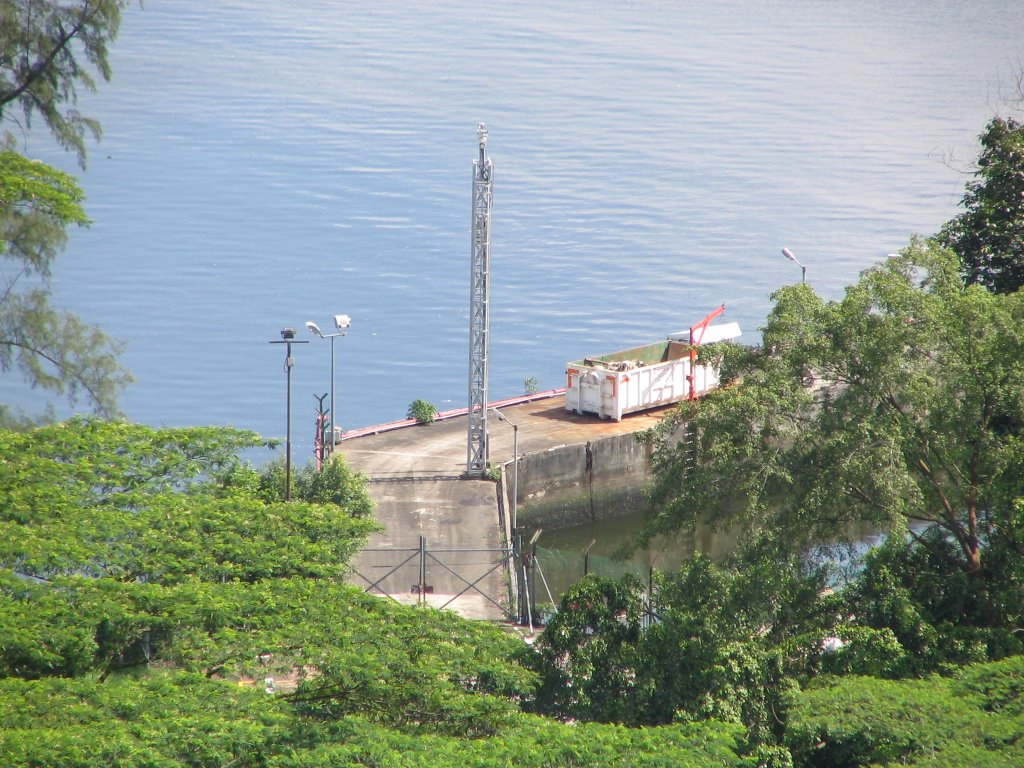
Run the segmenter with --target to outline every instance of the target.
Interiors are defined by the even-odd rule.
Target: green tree
[[[59,144],[74,153],[84,168],[86,157],[85,137],[100,135],[100,123],[78,112],[78,92],[95,90],[97,76],[107,81],[111,75],[107,48],[117,35],[122,10],[129,0],[0,0],[0,122],[6,130],[0,148],[0,372],[16,369],[29,385],[65,396],[73,406],[83,397],[95,412],[108,417],[117,414],[117,395],[131,378],[116,362],[121,349],[97,328],[49,305],[51,264],[67,243],[67,228],[89,223],[81,206],[82,194],[74,179],[39,162],[28,160],[15,151],[16,133],[27,134],[35,116],[42,119]],[[0,426],[32,421],[0,404]]]
[[[392,768],[479,768],[513,766],[524,768],[753,768],[756,764],[737,754],[742,732],[737,726],[714,723],[635,729],[583,723],[570,724],[529,716],[519,716],[496,738],[472,738],[391,728],[355,714],[337,719],[298,716],[288,699],[198,675],[167,670],[140,677],[118,676],[99,686],[89,679],[0,680],[0,763],[7,768],[36,768],[40,766],[74,766],[78,768],[128,768],[144,765],[165,768],[224,768],[228,766],[273,766],[277,768],[333,768],[337,766],[378,766]]]
[[[242,491],[229,491],[212,479],[237,463],[236,451],[261,444],[254,433],[212,428],[158,430],[131,424],[76,420],[23,433],[0,432],[0,562],[12,574],[5,583],[6,614],[25,619],[7,626],[0,656],[25,646],[16,627],[29,624],[25,637],[47,637],[31,664],[16,654],[4,663],[24,676],[61,674],[80,669],[90,652],[94,657],[91,667],[103,672],[160,659],[192,659],[190,665],[208,672],[224,667],[230,660],[255,658],[252,643],[278,644],[293,610],[305,599],[326,606],[333,598],[308,594],[344,582],[345,565],[375,526],[372,521],[354,518],[338,505],[267,503]]]
[[[351,469],[342,455],[333,455],[319,470],[312,461],[293,471],[293,498],[312,503],[332,503],[344,507],[353,517],[369,517],[373,511],[373,500],[367,492],[365,476]],[[224,479],[228,485],[241,485],[249,488],[266,501],[283,501],[285,497],[286,473],[284,458],[280,458],[269,462],[257,471],[250,468],[241,468]]]
[[[782,694],[799,680],[819,671],[823,639],[834,636],[841,621],[839,600],[821,596],[825,571],[800,565],[798,558],[749,547],[721,566],[702,555],[689,560],[674,574],[656,574],[653,597],[644,596],[639,583],[629,576],[620,581],[587,577],[564,595],[558,611],[524,659],[541,677],[531,708],[552,716],[649,726],[684,721],[715,721],[742,724],[748,728],[751,748],[773,744]]]
[[[889,654],[892,663],[886,671],[895,675],[921,675],[955,666],[998,659],[1024,651],[1024,644],[1017,629],[1023,619],[1020,553],[1010,559],[997,547],[987,550],[983,579],[949,566],[955,545],[936,528],[923,534],[928,546],[912,541],[891,539],[868,552],[856,577],[843,591],[842,598],[847,612],[855,617],[859,627],[885,630],[901,649]],[[840,662],[847,654],[844,648],[835,658]]]
[[[1024,763],[1024,710],[1021,705],[1024,679],[1024,656],[965,668],[952,677],[935,676],[919,680],[887,681],[864,677],[825,678],[806,690],[793,692],[788,712],[785,739],[793,754],[795,764],[803,768],[833,768],[871,765],[944,766],[972,765],[1010,768]]]
[[[118,392],[132,379],[116,362],[121,346],[107,338],[98,328],[85,324],[76,315],[53,308],[49,302],[52,263],[66,243],[68,226],[89,224],[81,204],[82,192],[73,178],[40,162],[28,160],[10,149],[0,150],[0,338],[0,371],[17,370],[30,385],[64,395],[73,404],[83,397],[100,416],[116,416]],[[0,425],[15,417],[5,405],[0,405]]]
[[[795,557],[773,554],[768,557],[752,548],[719,567],[704,556],[697,556],[683,565],[677,573],[662,576],[656,592],[655,609],[660,620],[652,625],[645,639],[645,667],[642,672],[654,692],[648,705],[651,722],[670,722],[675,719],[733,722],[746,724],[752,744],[772,744],[783,693],[813,668],[823,638],[833,635],[837,619],[834,602],[818,598],[824,583],[824,570],[807,570]]]
[[[621,580],[606,579],[590,575],[570,588],[562,598],[560,609],[549,622],[534,649],[524,654],[524,663],[539,673],[540,683],[530,709],[554,717],[634,725],[646,723],[644,708],[645,696],[637,690],[639,670],[642,664],[642,621],[644,610],[641,585],[636,579],[628,577]]]
[[[980,285],[999,293],[1013,292],[1024,286],[1024,125],[1013,119],[996,117],[991,120],[980,137],[981,149],[974,180],[969,183],[961,204],[965,210],[941,228],[939,239],[954,250],[961,259],[966,283]]]
[[[508,723],[532,684],[532,675],[511,661],[522,641],[490,625],[374,598],[347,584],[348,562],[376,526],[359,507],[356,517],[340,504],[266,499],[232,478],[250,476],[238,468],[237,452],[262,443],[253,433],[217,428],[156,429],[118,422],[78,419],[21,433],[0,431],[0,675],[28,680],[70,677],[102,684],[130,671],[143,675],[162,668],[234,680],[282,676],[298,687],[289,697],[293,716],[339,719],[358,714],[370,721],[408,730],[466,736],[493,733]]]
[[[921,536],[921,527],[937,526],[956,547],[943,551],[960,570],[983,577],[982,551],[996,540],[1013,540],[1018,522],[1012,507],[1023,479],[1021,431],[1024,418],[1024,295],[991,293],[976,285],[964,286],[955,254],[929,241],[916,240],[902,253],[865,272],[840,301],[823,302],[807,284],[780,289],[763,334],[763,348],[745,356],[736,385],[719,388],[692,408],[687,404],[663,426],[656,450],[654,500],[658,512],[647,534],[693,525],[698,519],[771,531],[796,551],[818,542],[852,541],[864,525],[915,538],[925,547],[936,541]],[[676,440],[670,430],[687,421],[698,433],[697,443]],[[808,371],[817,381],[806,387]]]
[[[109,44],[117,37],[122,9],[128,5],[128,0],[0,0],[0,120],[5,124],[21,121],[20,129],[27,132],[35,115],[41,117],[56,139],[63,147],[74,152],[83,166],[86,158],[85,140],[88,135],[99,139],[101,128],[98,122],[81,114],[77,108],[79,90],[94,91],[96,86],[96,75],[108,81],[112,73],[108,60]]]
[[[420,399],[416,399],[410,405],[407,411],[407,418],[412,419],[421,424],[432,424],[438,414],[438,409],[430,402]]]

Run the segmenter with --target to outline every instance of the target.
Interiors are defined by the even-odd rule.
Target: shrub
[[[433,423],[438,413],[436,406],[429,402],[421,399],[416,399],[410,404],[407,414],[407,418],[413,419],[421,424],[429,424]]]
[[[1017,766],[1024,758],[1024,721],[1018,701],[1024,677],[1024,659],[1016,657],[1004,661],[964,667],[955,678],[932,676],[924,679],[893,681],[867,677],[823,678],[807,689],[792,694],[786,726],[785,743],[791,749],[795,764],[806,768],[892,764],[924,766]]]

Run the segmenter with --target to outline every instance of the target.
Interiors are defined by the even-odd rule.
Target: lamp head
[[[334,316],[335,327],[339,329],[346,329],[350,327],[351,323],[351,318],[346,314],[339,314]]]
[[[782,250],[782,254],[788,259],[794,262],[798,263],[796,258],[792,252],[785,246]]]
[[[312,333],[318,336],[323,337],[321,330],[316,323],[307,320],[306,325],[307,329]]]

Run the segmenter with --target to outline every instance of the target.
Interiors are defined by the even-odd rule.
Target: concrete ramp
[[[409,425],[376,433],[370,428],[342,441],[337,449],[351,467],[369,478],[368,491],[376,503],[375,518],[385,527],[354,560],[354,583],[375,594],[383,594],[405,603],[425,603],[475,618],[506,619],[510,611],[506,570],[508,555],[508,534],[502,485],[489,479],[466,479],[467,421],[463,414],[426,425]],[[552,448],[582,444],[652,428],[660,419],[666,408],[630,415],[617,422],[566,412],[560,395],[500,408],[509,422],[517,425],[521,469],[527,459],[536,467]],[[496,467],[507,464],[506,479],[512,472],[513,428],[495,418],[488,418],[490,463]]]

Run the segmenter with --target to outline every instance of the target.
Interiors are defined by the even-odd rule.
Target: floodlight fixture
[[[806,267],[799,261],[788,247],[783,247],[781,251],[784,257],[798,265],[802,271],[802,282],[806,282]]]
[[[334,318],[335,327],[341,330],[335,333],[324,334],[318,325],[312,321],[306,321],[306,327],[311,333],[323,339],[331,339],[331,385],[330,392],[331,396],[330,415],[330,451],[334,450],[336,438],[336,426],[338,422],[335,406],[335,357],[334,342],[337,337],[345,336],[345,330],[351,326],[351,317],[346,314],[336,314]]]

